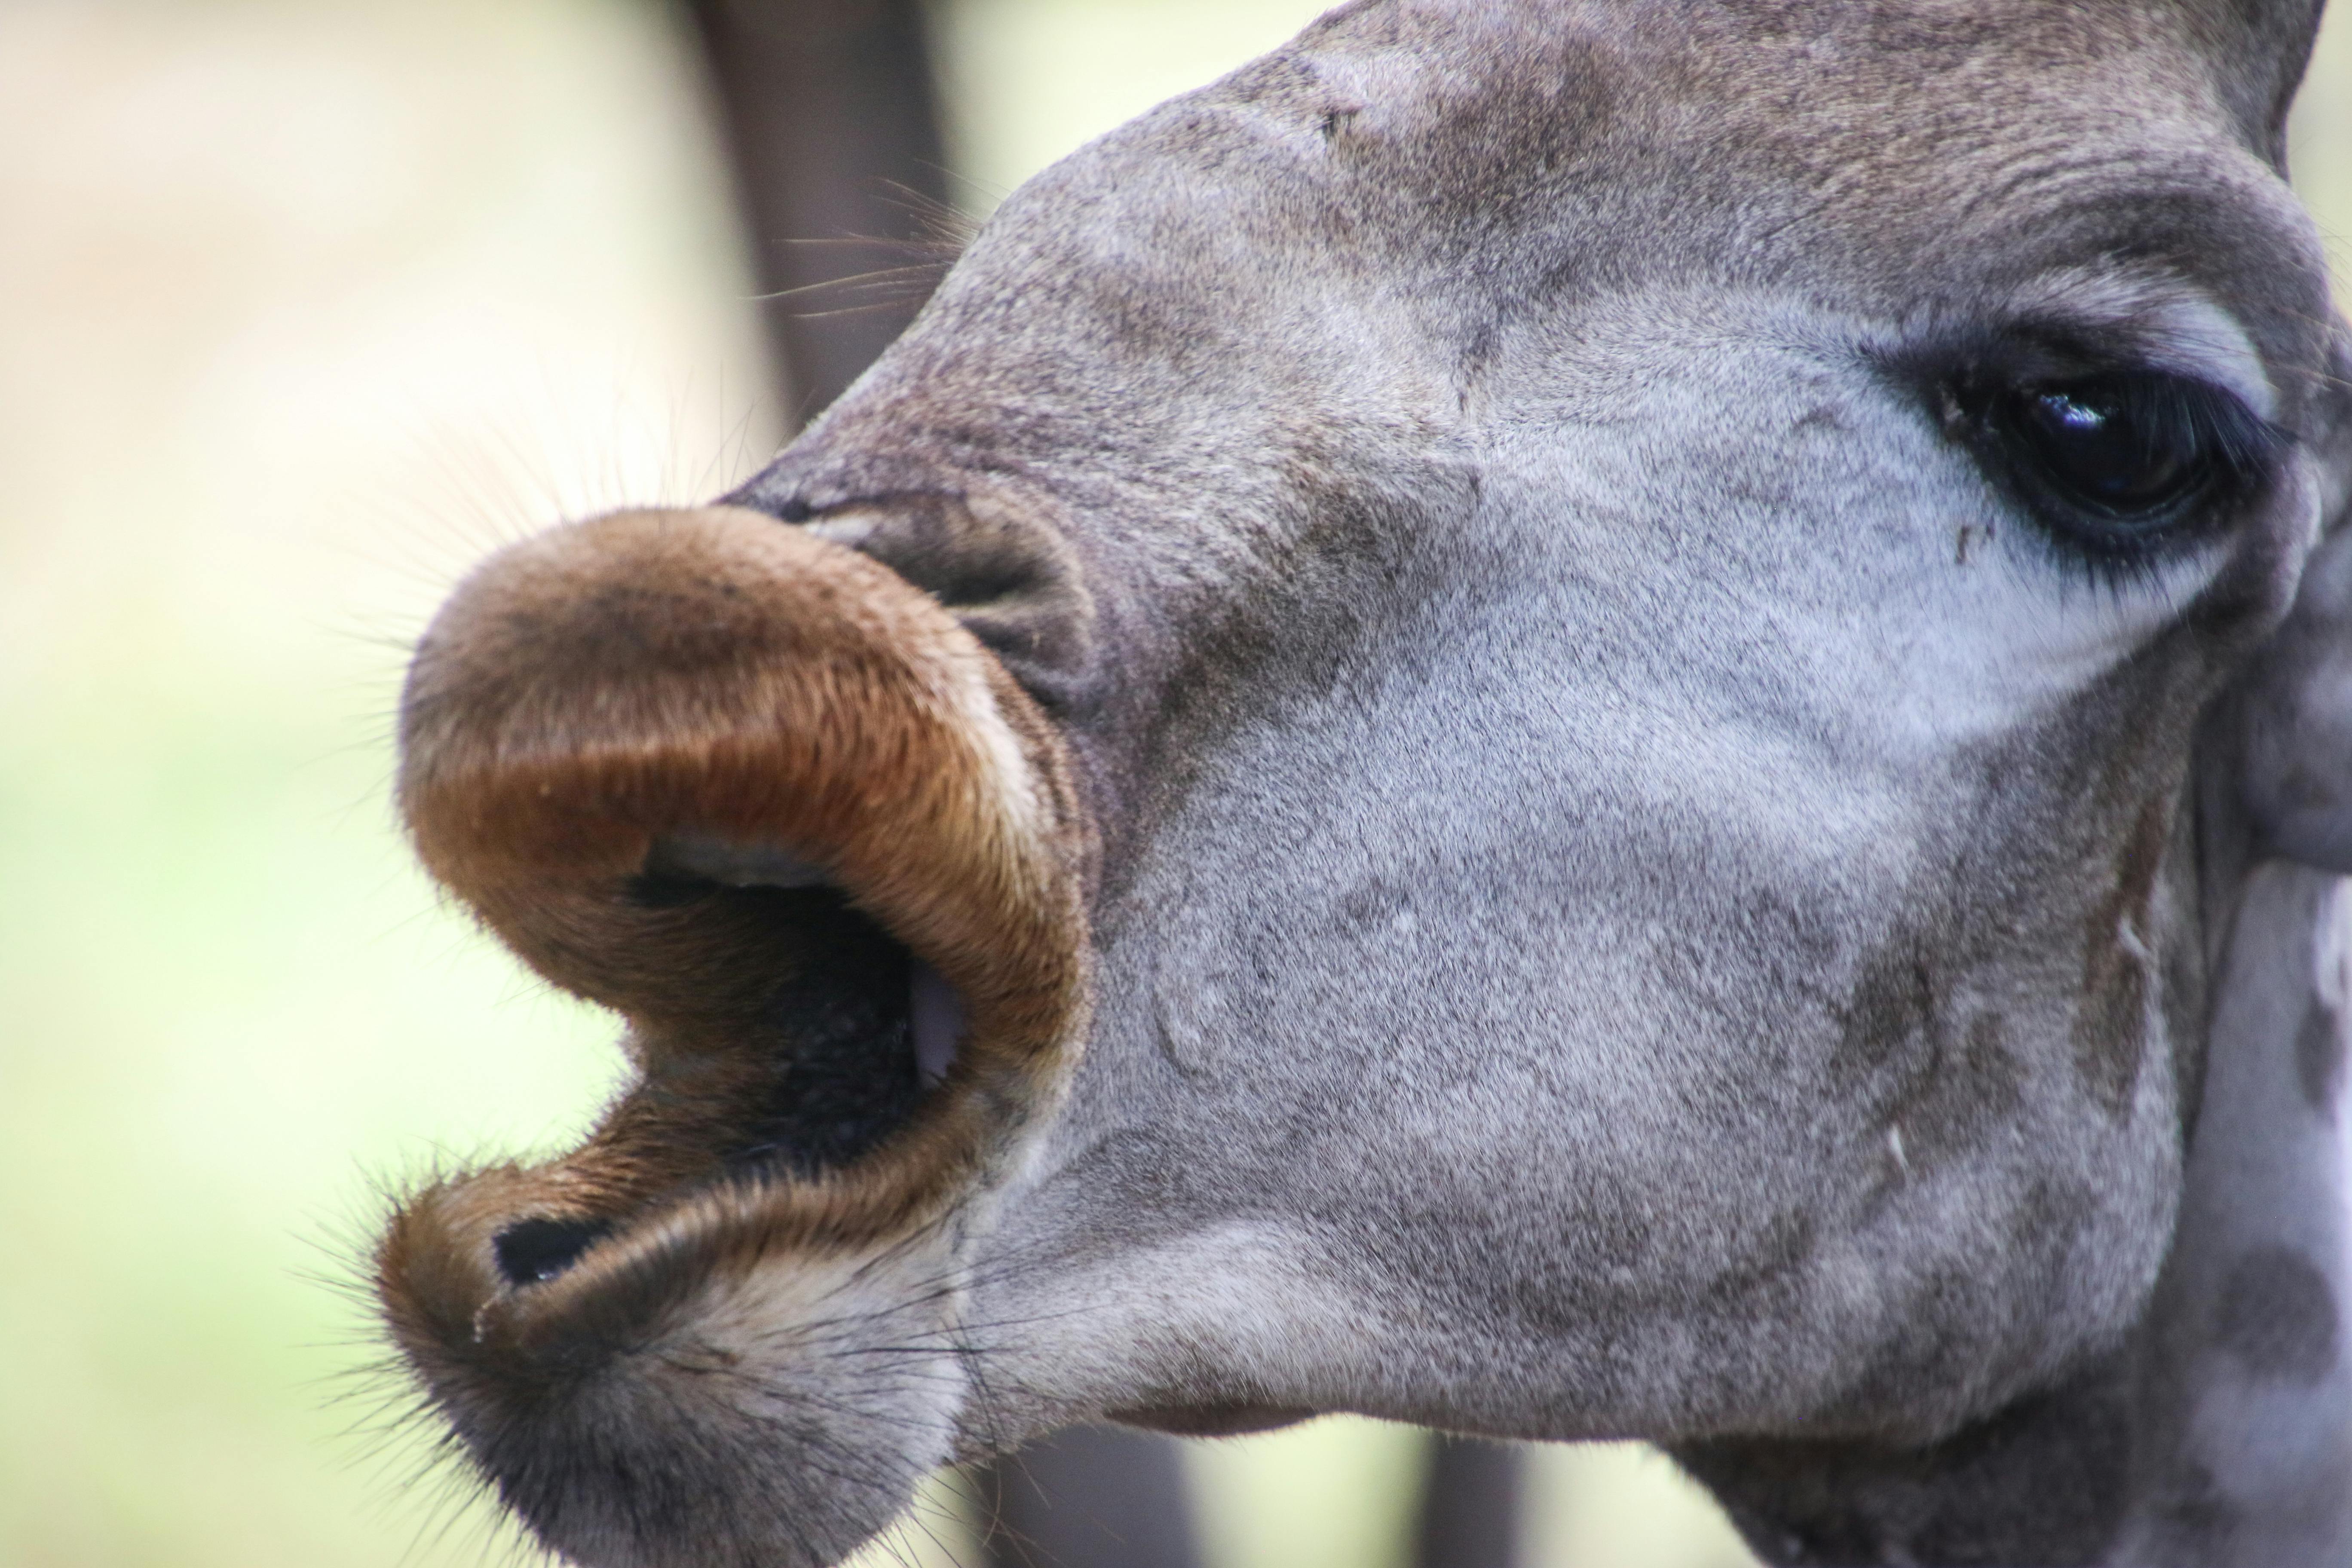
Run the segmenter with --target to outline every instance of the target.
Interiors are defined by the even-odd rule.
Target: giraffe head
[[[2251,679],[2273,706],[2326,699],[2317,655],[2269,669],[2324,516],[2345,492],[2346,359],[2315,234],[2281,179],[2281,117],[2308,47],[2312,7],[2210,3],[1778,5],[1390,1],[1340,9],[1286,48],[1089,146],[1007,200],[908,334],[814,427],[723,505],[575,522],[487,562],[424,638],[403,707],[401,799],[425,863],[530,964],[621,1016],[639,1077],[577,1152],[441,1182],[402,1206],[379,1255],[391,1331],[475,1463],[548,1544],[591,1564],[829,1563],[890,1519],[926,1469],[1093,1416],[1211,1432],[1340,1409],[1515,1436],[1933,1439],[2054,1382],[2117,1342],[2146,1308],[2174,1226],[2219,902],[2197,803],[2226,795],[2246,842],[2339,853],[2347,813],[2290,782],[2318,731],[2264,720],[2212,741],[2216,695]]]

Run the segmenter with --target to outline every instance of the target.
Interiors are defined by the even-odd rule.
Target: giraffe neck
[[[1922,1452],[1853,1442],[1729,1441],[1683,1446],[1678,1457],[1717,1492],[1764,1560],[1781,1564],[2098,1563],[2109,1568],[2340,1568],[2352,1563],[2352,1355],[2343,1315],[2352,1298],[2352,1095],[2345,1063],[2352,1020],[2352,880],[2276,862],[2244,874],[2242,899],[2218,969],[2208,1061],[2173,1248],[2148,1312],[2128,1342],[2066,1386],[2029,1400]]]
[[[2200,1113],[2192,1136],[2179,1234],[2140,1350],[2139,1435],[2133,1515],[2108,1562],[2119,1565],[2271,1568],[2352,1563],[2352,1356],[2347,1353],[2344,1310],[2352,1294],[2352,1102],[2345,1069],[2352,1015],[2352,880],[2273,863],[2252,874],[2221,972]]]

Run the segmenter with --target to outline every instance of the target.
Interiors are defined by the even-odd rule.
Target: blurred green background
[[[346,1292],[383,1184],[450,1156],[557,1145],[581,1129],[615,1080],[607,1025],[538,988],[433,899],[389,820],[387,718],[407,639],[464,565],[494,544],[567,511],[711,492],[757,466],[779,435],[740,250],[682,33],[660,5],[631,0],[11,0],[0,8],[0,1563],[11,1568],[473,1563],[513,1554],[489,1514],[431,1479],[416,1441],[382,1431],[364,1311]],[[1297,0],[943,0],[937,20],[960,199],[974,212],[1085,138],[1283,39],[1319,8]],[[1329,1420],[1279,1436],[1194,1447],[1209,1542],[1224,1568],[1381,1568],[1412,1499],[1406,1434],[1369,1421]],[[1718,1517],[1654,1453],[1612,1445],[1538,1451],[1534,1561],[1560,1568],[1718,1568],[1747,1561]],[[2352,21],[2337,22],[2296,123],[2297,173],[2331,237],[2352,234]],[[962,1538],[943,1494],[891,1551],[919,1562],[951,1561]]]

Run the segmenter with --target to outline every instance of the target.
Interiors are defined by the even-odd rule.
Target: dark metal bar
[[[1197,1568],[1202,1559],[1179,1447],[1172,1439],[1125,1428],[1103,1426],[1068,1429],[982,1469],[977,1480],[990,1560],[995,1568]]]
[[[907,325],[936,280],[939,225],[948,207],[938,104],[922,5],[916,0],[688,0],[687,7],[701,42],[746,225],[767,323],[791,382],[790,423],[795,426],[833,401]]]
[[[1523,1458],[1515,1446],[1441,1435],[1433,1437],[1413,1560],[1418,1568],[1518,1568],[1524,1554],[1520,1526],[1524,1473]]]

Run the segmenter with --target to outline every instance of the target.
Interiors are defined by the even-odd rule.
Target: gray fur
[[[954,606],[1065,729],[1102,829],[1095,1027],[1067,1107],[959,1235],[965,1399],[950,1413],[968,1455],[1104,1414],[1190,1431],[1339,1409],[1520,1438],[1644,1436],[1678,1446],[1769,1556],[1816,1563],[2345,1562],[2344,1470],[2343,1217],[2321,1184],[2343,1073],[2295,1065],[2325,879],[2257,865],[2280,853],[2352,870],[2342,547],[2280,638],[2311,545],[2347,489],[2341,363],[2316,237],[2275,171],[2279,123],[2315,21],[2308,5],[1387,3],[1345,7],[1273,56],[1165,106],[1045,173],[1004,204],[905,339],[739,499],[793,521],[856,510],[852,542]],[[2226,385],[2295,440],[2260,497],[2191,552],[2103,581],[2036,527],[1955,435],[1940,393],[1963,366],[2038,332]],[[2274,1421],[2276,1467],[2230,1447],[2254,1411]],[[2254,992],[2296,975],[2286,1012]]]
[[[2236,921],[2213,1027],[2207,1093],[2192,1148],[2189,1183],[2173,1258],[2138,1344],[2139,1489],[2123,1542],[2109,1561],[2159,1568],[2343,1563],[2352,1556],[2352,1360],[2346,1355],[2342,1302],[2352,1300],[2352,1163],[2337,1119],[2340,1099],[2315,1107],[2302,1094],[2294,1068],[2299,1018],[2320,1013],[2340,1036],[2346,1025],[2347,963],[2352,963],[2352,884],[2275,864],[2252,876]]]

